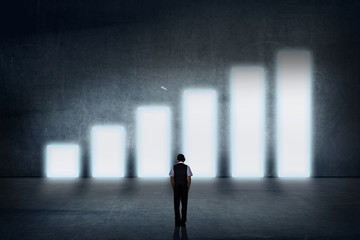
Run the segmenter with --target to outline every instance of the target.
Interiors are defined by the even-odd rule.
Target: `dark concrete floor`
[[[172,194],[169,179],[138,179],[102,180],[88,179],[66,180],[56,180],[36,178],[0,178],[0,239],[172,239],[178,235],[187,234],[188,239],[360,239],[360,178],[318,178],[298,180],[269,178],[253,180],[237,179],[194,179],[189,196],[188,221],[186,229],[176,229],[174,225]]]

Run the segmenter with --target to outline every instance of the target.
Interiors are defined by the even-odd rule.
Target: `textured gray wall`
[[[238,64],[261,64],[266,68],[268,89],[267,98],[268,119],[267,124],[267,176],[276,175],[274,113],[274,81],[275,55],[279,49],[303,48],[312,52],[314,59],[314,161],[313,175],[318,176],[360,176],[360,84],[359,80],[360,54],[360,4],[356,1],[163,1],[119,1],[30,0],[26,1],[10,1],[2,7],[1,22],[0,61],[1,78],[0,83],[0,176],[41,176],[43,165],[43,149],[46,143],[53,141],[75,141],[81,144],[85,169],[82,175],[87,176],[90,127],[97,123],[120,123],[127,127],[129,176],[135,175],[134,143],[135,108],[140,104],[165,103],[173,108],[174,124],[180,124],[180,101],[182,90],[192,87],[212,87],[218,89],[220,108],[220,130],[218,176],[228,176],[228,171],[229,69]],[[181,129],[174,126],[174,154],[181,150]],[[167,87],[168,91],[161,90],[161,86]]]

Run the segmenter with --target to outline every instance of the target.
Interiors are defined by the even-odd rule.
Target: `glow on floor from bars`
[[[171,115],[170,108],[165,106],[142,106],[137,109],[136,122],[137,122],[136,131],[138,176],[141,177],[163,177],[168,176],[170,168],[170,158],[172,142],[171,141]]]
[[[230,131],[231,137],[231,147],[232,177],[262,177],[264,174],[264,139],[265,135],[264,131],[265,107],[264,109],[265,99],[265,91],[264,70],[260,67],[237,67],[232,69],[231,76],[230,93],[231,91],[231,127]]]
[[[125,136],[125,131],[124,127],[117,125],[100,125],[92,127],[91,135],[91,147],[92,177],[124,177],[125,161],[125,151],[126,147]]]
[[[63,178],[72,177],[79,177],[80,169],[80,147],[76,144],[54,143],[47,145],[45,151],[45,158],[46,176],[49,177]]]
[[[309,177],[311,172],[311,130],[312,112],[311,108],[312,100],[311,60],[310,53],[306,51],[280,51],[277,57],[277,115],[277,156],[278,176],[283,177]]]
[[[209,89],[190,89],[183,92],[183,108],[182,112],[183,116],[183,137],[182,141],[183,151],[187,160],[186,161],[192,169],[194,176],[201,177],[213,177],[216,175],[217,153],[217,131],[218,127],[217,114],[217,94],[215,90]]]

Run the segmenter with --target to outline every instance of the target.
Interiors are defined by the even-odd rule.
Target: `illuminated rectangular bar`
[[[264,176],[264,145],[265,109],[265,91],[264,70],[260,67],[237,67],[232,69],[231,76],[231,127],[230,131],[231,137],[231,147],[232,177],[260,177]]]
[[[137,123],[136,130],[137,154],[138,176],[141,177],[163,177],[168,176],[170,166],[171,142],[171,115],[170,108],[166,106],[142,106],[137,109]]]
[[[280,51],[277,57],[277,116],[277,155],[278,177],[309,177],[311,173],[311,149],[312,141],[311,137],[312,127],[312,79],[311,74],[312,70],[310,53],[306,51]]]
[[[183,96],[183,141],[182,139],[183,153],[185,154],[186,162],[191,166],[194,176],[203,177],[214,177],[216,174],[217,152],[218,154],[217,143],[217,130],[218,126],[217,119],[217,94],[215,90],[207,89],[192,89],[184,91]]]
[[[80,149],[77,144],[57,143],[47,144],[45,151],[45,167],[46,171],[45,173],[47,177],[66,178],[79,177],[80,171]]]
[[[91,135],[91,169],[92,177],[124,177],[125,161],[126,155],[125,128],[119,125],[100,125],[92,127]]]

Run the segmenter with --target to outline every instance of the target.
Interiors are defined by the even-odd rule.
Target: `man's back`
[[[174,187],[177,188],[186,188],[187,190],[188,182],[187,177],[188,179],[187,170],[188,166],[182,163],[179,163],[173,166],[174,172]]]

